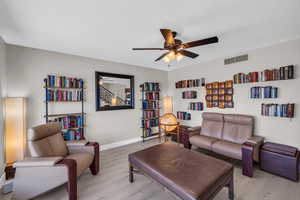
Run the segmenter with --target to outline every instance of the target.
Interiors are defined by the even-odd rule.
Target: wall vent
[[[245,55],[242,55],[230,58],[224,60],[224,65],[232,64],[234,63],[246,61],[248,60],[248,54],[243,54]]]

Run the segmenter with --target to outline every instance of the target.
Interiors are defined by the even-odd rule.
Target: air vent
[[[244,54],[246,55],[243,55],[235,57],[229,58],[224,60],[224,65],[232,64],[234,63],[246,61],[248,60],[248,54]]]

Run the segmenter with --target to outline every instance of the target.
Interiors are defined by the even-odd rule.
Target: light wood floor
[[[114,149],[101,152],[101,173],[97,176],[93,176],[87,171],[78,179],[78,200],[128,200],[176,200],[177,198],[170,192],[163,188],[154,181],[142,175],[135,175],[135,181],[132,185],[128,181],[128,154],[157,144],[157,140],[153,140],[145,143],[137,143]],[[235,192],[236,200],[300,200],[300,183],[296,183],[267,173],[259,170],[260,169],[255,170],[255,174],[254,178],[249,178],[242,175],[240,165],[236,164],[234,172],[235,184]],[[36,200],[67,200],[67,194],[64,187],[61,186],[35,199]],[[215,198],[217,200],[227,200],[227,189],[224,188]]]

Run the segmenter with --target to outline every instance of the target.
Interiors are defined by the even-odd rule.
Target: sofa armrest
[[[194,135],[200,135],[201,130],[201,126],[194,126],[196,127],[191,127],[187,129],[187,132],[189,136],[190,137]]]
[[[40,157],[36,158],[33,157],[29,158],[25,158],[24,160],[16,162],[14,165],[15,168],[22,167],[40,167],[49,166],[53,166],[59,162],[59,161],[63,160],[63,157]]]
[[[66,144],[68,146],[84,146],[89,142],[85,140],[73,140],[71,141],[67,141]]]
[[[252,136],[252,137],[248,139],[245,143],[249,143],[253,145],[261,145],[264,141],[264,137],[258,136]]]

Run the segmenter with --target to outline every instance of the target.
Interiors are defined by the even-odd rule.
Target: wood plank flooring
[[[142,175],[135,175],[135,182],[131,184],[128,180],[128,154],[155,145],[159,143],[156,139],[145,143],[137,143],[122,147],[101,152],[101,173],[97,176],[92,176],[88,170],[78,179],[78,199],[81,200],[161,200],[174,200],[179,199],[170,192],[162,187],[154,181]],[[234,176],[235,180],[235,200],[300,200],[300,183],[296,183],[280,177],[269,174],[258,169],[256,169],[253,178],[244,177],[241,173],[241,167],[239,164],[235,164]],[[67,200],[67,193],[64,187],[62,186],[34,199],[36,200]],[[227,200],[227,189],[224,188],[215,198],[217,200]]]

